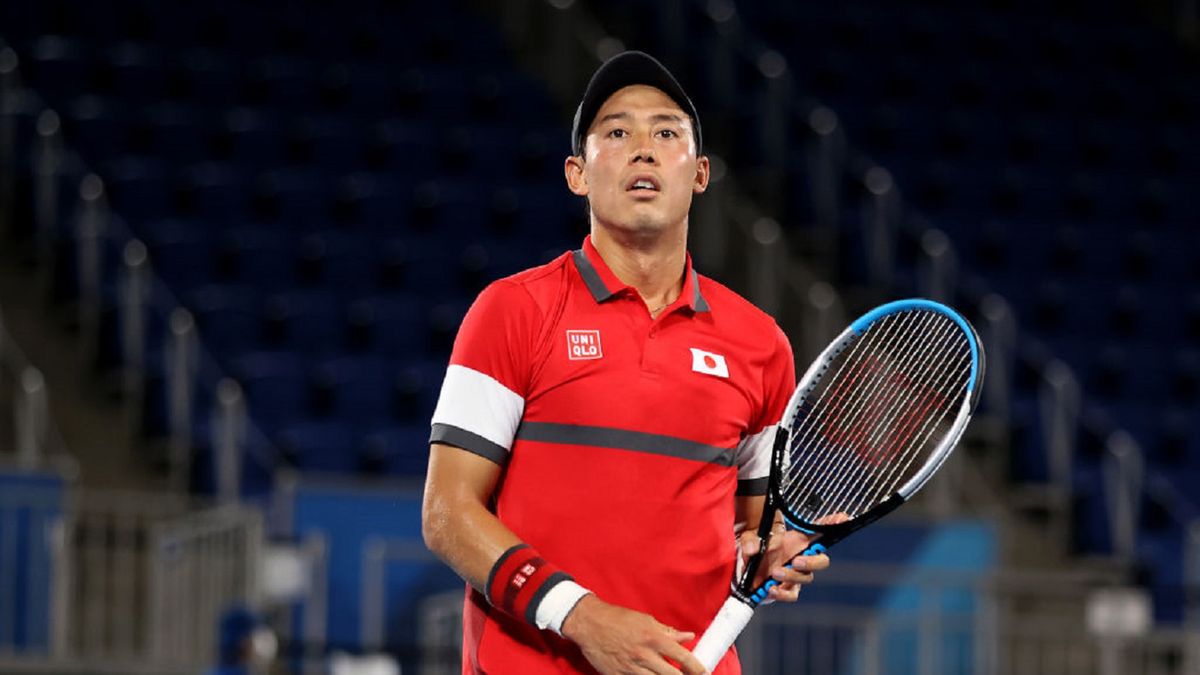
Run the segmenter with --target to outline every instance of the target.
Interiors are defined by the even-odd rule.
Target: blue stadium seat
[[[285,460],[301,470],[306,472],[357,473],[361,467],[357,439],[352,426],[338,422],[317,421],[289,424],[274,434]]]
[[[171,214],[175,208],[173,200],[171,182],[172,166],[156,158],[127,155],[119,155],[102,165],[102,173],[112,208],[135,224],[146,220],[162,218]]]
[[[248,405],[248,411],[254,421],[263,426],[268,434],[289,423],[310,417],[312,409],[312,394],[308,372],[308,360],[302,353],[288,351],[260,351],[246,353],[231,360],[229,367],[231,373],[243,387]]]
[[[388,423],[395,415],[399,401],[398,386],[399,371],[395,360],[374,356],[339,356],[322,362],[315,367],[314,379],[320,413],[331,416],[351,426],[362,428]]]
[[[383,428],[366,435],[363,442],[363,458],[372,472],[391,476],[416,478],[424,476],[429,460],[429,447],[430,427],[426,424],[412,424],[408,425]]]
[[[199,334],[205,345],[215,353],[226,357],[260,349],[265,345],[263,311],[257,290],[250,286],[209,285],[198,288],[186,295],[185,304],[194,314]]]
[[[430,348],[430,338],[429,314],[432,300],[416,292],[369,296],[358,299],[350,307],[349,311],[352,323],[356,324],[362,332],[361,341],[364,349],[383,355],[398,356],[422,354]]]
[[[294,350],[309,354],[326,354],[335,353],[344,348],[347,322],[345,309],[341,299],[329,289],[283,291],[269,297],[264,301],[264,311],[267,342],[275,348]]]
[[[218,245],[218,262],[217,279],[223,282],[245,284],[266,291],[295,287],[295,256],[293,251],[294,239],[283,232],[265,227],[232,227],[237,221],[222,223],[225,231],[221,233]]]
[[[151,266],[172,288],[183,290],[197,288],[210,282],[216,270],[215,262],[216,258],[214,245],[210,236],[204,232],[202,224],[172,219],[150,220],[140,229],[148,248]]]

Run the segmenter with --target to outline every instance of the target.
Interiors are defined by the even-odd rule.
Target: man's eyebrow
[[[630,117],[629,113],[623,112],[616,113],[611,113],[603,117],[596,122],[596,124],[602,124],[608,121],[618,119],[629,119]]]
[[[653,122],[672,121],[670,122],[682,123],[685,119],[679,115],[668,113],[659,113],[650,116],[649,120]],[[628,120],[632,116],[627,112],[617,112],[608,114],[597,120],[596,125],[602,124],[611,120]]]
[[[679,123],[683,123],[683,118],[678,115],[667,113],[661,113],[650,116],[650,120],[653,122],[668,121]]]

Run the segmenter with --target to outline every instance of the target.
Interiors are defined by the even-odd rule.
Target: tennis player
[[[696,273],[686,249],[689,205],[709,184],[709,170],[696,109],[676,80],[657,60],[641,52],[625,52],[604,63],[593,76],[575,115],[571,154],[563,165],[568,189],[588,200],[591,232],[580,248],[546,264],[494,282],[480,294],[462,322],[432,423],[431,452],[423,509],[426,544],[468,582],[464,621],[464,673],[704,673],[688,649],[726,598],[739,559],[757,552],[757,537],[738,528],[760,520],[776,423],[795,385],[790,345],[774,320],[722,285]],[[809,543],[795,532],[774,538],[763,571],[781,581],[770,598],[790,602],[829,560],[823,555],[793,559],[794,570],[783,565]],[[740,673],[736,655],[731,649],[714,672]]]

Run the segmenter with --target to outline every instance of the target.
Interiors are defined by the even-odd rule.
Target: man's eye
[[[614,129],[609,132],[609,136],[616,138],[621,138],[625,137],[626,133],[623,129]]]
[[[664,129],[660,131],[660,135],[666,138],[675,138],[677,135],[675,131],[670,129]]]

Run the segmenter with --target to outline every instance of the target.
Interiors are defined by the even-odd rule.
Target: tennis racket
[[[774,442],[768,491],[759,528],[760,552],[748,560],[741,578],[733,583],[730,595],[692,652],[709,671],[715,668],[777,581],[770,579],[755,588],[753,582],[769,540],[777,511],[787,527],[818,538],[802,554],[815,555],[887,514],[913,497],[949,456],[966,427],[978,398],[984,367],[984,351],[972,326],[954,310],[930,300],[908,299],[879,306],[856,320],[828,346],[808,368],[784,411]]]

